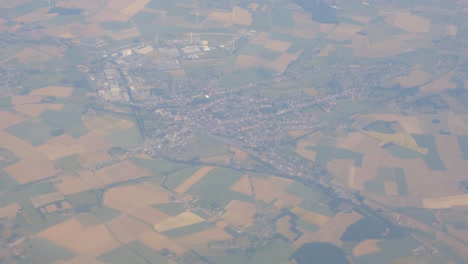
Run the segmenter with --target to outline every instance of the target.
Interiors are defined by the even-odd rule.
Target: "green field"
[[[239,49],[238,53],[243,55],[250,56],[256,56],[261,53],[264,48],[263,47],[263,46],[248,43],[241,48]]]
[[[281,52],[276,51],[264,48],[259,54],[259,58],[268,60],[273,61],[277,60],[282,54]]]
[[[295,24],[292,13],[289,9],[281,8],[277,8],[279,9],[272,10],[270,13],[271,19],[273,26],[273,27],[292,28],[296,25]]]
[[[148,8],[162,10],[166,10],[164,11],[170,10],[170,9],[175,7],[178,4],[179,0],[152,0],[145,6]]]
[[[0,192],[2,192],[10,189],[18,185],[18,183],[9,175],[2,169],[0,169]]]
[[[468,160],[468,135],[461,135],[457,137],[460,148],[462,152],[463,158],[464,160]]]
[[[75,138],[83,137],[88,131],[81,121],[81,117],[84,109],[79,106],[67,104],[60,110],[51,110],[49,109],[43,112],[40,116],[45,122],[55,127],[63,129],[67,134]]]
[[[177,6],[169,10],[166,15],[181,17],[185,17],[185,16],[189,15],[192,10],[191,8],[181,6]]]
[[[167,187],[168,189],[173,190],[187,179],[192,175],[198,170],[202,167],[200,166],[190,166],[190,167],[177,171],[168,175],[167,176],[163,184],[163,186]]]
[[[232,73],[229,73],[220,78],[220,83],[223,87],[230,88],[239,87],[257,83],[271,79],[276,73],[275,71],[269,68],[263,67],[248,67],[250,68],[241,69],[236,71]]]
[[[316,146],[311,146],[305,147],[309,150],[316,151],[317,154],[315,162],[320,165],[325,166],[330,161],[334,159],[345,159],[354,160],[355,166],[361,166],[363,157],[362,154],[347,149],[337,148],[329,146],[317,144]]]
[[[8,127],[3,130],[30,143],[31,145],[36,146],[42,145],[46,140],[53,138],[51,132],[57,129],[57,127],[48,123],[44,122],[40,120],[27,120],[12,126]]]
[[[432,210],[421,208],[406,207],[401,209],[403,214],[404,214],[419,221],[428,225],[432,225],[434,222],[438,222],[438,220],[436,216]]]
[[[186,160],[191,160],[195,158],[210,157],[218,155],[227,154],[229,150],[228,146],[207,136],[198,133],[192,141],[193,143],[189,150],[180,157]]]
[[[303,200],[301,204],[307,204],[310,206],[314,206],[316,203],[323,195],[321,191],[305,185],[299,182],[294,181],[294,182],[289,185],[284,191],[295,196],[302,198]]]
[[[186,165],[170,162],[160,158],[158,159],[151,160],[138,158],[136,157],[131,157],[129,160],[137,166],[144,169],[151,171],[154,175],[158,175],[170,173],[180,169],[186,167]]]
[[[184,203],[180,202],[176,202],[178,203],[172,203],[156,204],[151,206],[166,214],[170,216],[175,216],[180,214],[186,211],[186,210],[184,207]]]
[[[53,162],[54,166],[60,168],[66,172],[75,172],[83,168],[82,163],[82,158],[78,154],[75,154],[67,156],[58,159]]]
[[[97,260],[101,261],[105,263],[114,264],[127,264],[132,263],[138,264],[159,263],[163,264],[169,262],[162,255],[155,251],[138,241],[134,241],[118,248],[98,257]]]
[[[430,170],[441,171],[447,170],[446,169],[446,167],[442,161],[438,153],[437,148],[434,137],[433,135],[416,134],[412,134],[412,135],[416,142],[418,146],[424,148],[428,148],[428,152],[424,158],[424,160],[426,164]]]
[[[121,148],[126,148],[134,146],[141,142],[141,135],[137,127],[133,127],[121,130],[112,133],[106,136],[107,139],[111,141],[114,146],[123,147]]]
[[[405,173],[403,169],[398,167],[394,167],[393,170],[393,175],[396,182],[399,195],[409,195],[406,179]]]
[[[215,168],[206,175],[199,181],[192,186],[187,192],[192,194],[199,195],[208,202],[215,202],[219,207],[223,208],[233,200],[235,199],[249,202],[253,202],[252,197],[239,193],[230,190],[231,186],[241,179],[244,174],[240,172],[229,169],[223,168]]]
[[[98,194],[96,190],[90,190],[86,191],[70,194],[66,196],[67,199],[71,205],[72,205],[76,212],[90,212],[91,208],[94,206],[98,206],[100,202],[98,199]]]
[[[253,20],[251,25],[252,29],[260,31],[264,31],[267,32],[271,31],[271,28],[272,26],[269,19],[268,14],[261,12],[262,13],[257,13],[253,16]]]
[[[417,159],[419,158],[424,159],[425,155],[419,152],[400,146],[396,144],[391,144],[390,146],[385,148],[388,151],[394,156],[401,159]]]
[[[178,228],[167,231],[166,231],[160,233],[170,238],[176,238],[183,237],[189,235],[207,230],[208,230],[214,227],[213,223],[207,222],[201,222],[195,224]]]
[[[107,21],[100,23],[100,25],[103,29],[110,31],[118,31],[131,28],[132,25],[131,22],[127,22],[111,21]],[[138,23],[137,24],[138,26]]]
[[[76,254],[66,249],[67,248],[57,246],[45,240],[34,238],[27,242],[27,247],[25,257],[24,259],[20,259],[19,263],[30,263],[45,264],[54,263],[55,261],[62,260],[66,261],[72,259]]]

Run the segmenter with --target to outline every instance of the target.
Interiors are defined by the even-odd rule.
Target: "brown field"
[[[319,25],[319,32],[326,33],[328,33],[332,31],[335,27],[335,25],[334,24],[330,24],[318,23]]]
[[[14,1],[0,1],[0,8],[4,8],[7,9],[15,7],[26,3],[32,1],[30,0],[16,0]]]
[[[357,48],[369,48],[371,45],[371,43],[367,36],[359,35],[357,34],[353,36],[349,39],[352,41],[352,47]]]
[[[131,128],[136,125],[132,122],[124,119],[120,119],[109,115],[102,116],[86,115],[82,119],[85,126],[90,130],[101,136],[104,136],[116,131]]]
[[[26,96],[13,96],[11,101],[12,105],[30,104],[37,103],[41,101],[43,97],[41,96],[33,96],[30,95]]]
[[[283,235],[290,240],[293,241],[293,239],[298,235],[290,230],[291,226],[290,220],[291,222],[291,216],[287,215],[287,216],[280,218],[282,219],[277,220],[275,224],[276,228],[276,232],[277,232]]]
[[[148,4],[151,0],[136,0],[130,4],[119,10],[119,14],[120,13],[129,17],[132,17]]]
[[[458,178],[462,181],[466,174],[466,161],[462,157],[462,153],[460,147],[458,143],[457,137],[449,135],[435,135],[435,141],[439,155],[442,161],[447,167],[447,175],[451,176],[448,178]]]
[[[21,116],[11,113],[12,112],[2,111],[0,109],[0,121],[1,119],[0,126],[0,130],[7,127],[14,125],[23,121],[24,120]]]
[[[227,211],[222,217],[225,221],[238,226],[247,227],[253,225],[253,217],[256,212],[256,208],[254,204],[236,200],[232,200],[225,208]]]
[[[468,246],[461,241],[456,240],[443,232],[438,232],[436,238],[436,242],[441,242],[452,247],[452,249],[456,250],[460,257],[462,257],[467,263],[468,261]]]
[[[172,75],[173,78],[178,80],[182,80],[187,78],[185,69],[174,69],[176,70],[171,70],[167,71]]]
[[[245,152],[237,148],[230,146],[230,151],[234,152],[234,155],[237,160],[243,160],[247,158],[248,158],[248,154]]]
[[[80,154],[85,164],[93,163],[94,164],[110,159],[110,157],[107,151],[112,145],[108,140],[93,133],[89,133],[84,136],[77,139],[67,135],[62,135],[58,137],[50,139],[40,146],[35,148],[39,151],[43,153],[51,160],[55,160],[59,158],[74,154]]]
[[[110,0],[105,7],[105,9],[107,9],[112,10],[116,12],[120,10],[133,3],[136,0]]]
[[[191,186],[198,182],[199,181],[207,174],[212,170],[215,168],[210,166],[209,166],[205,166],[201,168],[196,172],[189,178],[187,179],[175,189],[175,193],[176,192],[180,194],[184,193],[191,188]]]
[[[185,248],[196,249],[204,246],[210,242],[215,241],[222,241],[227,240],[233,238],[220,227],[214,227],[214,228],[196,233],[186,236],[174,239],[175,242]]]
[[[127,22],[130,18],[130,17],[108,9],[101,9],[100,11],[96,13],[93,17],[93,19],[99,22],[112,21],[123,22]]]
[[[465,242],[468,242],[468,231],[466,230],[455,229],[453,226],[449,225],[447,225],[448,233],[452,235]]]
[[[122,215],[106,223],[107,226],[117,240],[123,243],[127,243],[131,242],[135,240],[142,234],[146,232],[152,230],[148,226],[133,218],[126,215]]]
[[[16,217],[17,213],[21,208],[19,204],[17,203],[13,203],[9,205],[1,208],[0,209],[0,218],[10,218],[12,219]]]
[[[351,186],[350,179],[350,174],[351,168],[354,168],[354,161],[352,160],[339,159],[335,159],[333,160],[328,162],[326,167],[329,172],[338,180],[343,184],[346,186]]]
[[[393,25],[409,32],[418,32],[425,33],[429,31],[431,23],[432,22],[428,19],[407,13],[395,13],[395,15],[388,21],[390,22],[391,21]]]
[[[269,203],[276,199],[282,201],[291,205],[297,205],[302,199],[291,194],[287,193],[284,191],[293,181],[291,180],[273,176],[270,176],[267,180],[252,178],[257,198]]]
[[[360,116],[355,120],[358,122],[364,122],[364,126],[373,121],[377,121],[377,120],[390,122],[397,121],[402,127],[405,133],[422,134],[423,132],[421,128],[421,124],[419,116],[403,116],[391,114],[379,114],[377,115],[366,115]]]
[[[252,194],[250,182],[248,178],[248,175],[245,175],[237,182],[232,186],[230,190],[252,196]]]
[[[80,264],[84,263],[89,264],[104,264],[104,263],[99,261],[94,258],[87,256],[81,255],[79,255],[68,261],[60,260],[55,261],[53,264]]]
[[[450,110],[454,112],[460,112],[465,110],[465,108],[463,104],[455,98],[445,93],[439,93],[439,94],[442,98],[449,106]]]
[[[160,251],[166,248],[177,254],[182,254],[188,250],[184,248],[174,242],[173,239],[170,239],[157,232],[151,231],[147,231],[139,236],[139,240],[145,244],[147,246],[157,251]]]
[[[252,9],[250,10],[255,11],[260,5],[256,3],[250,3],[249,5],[249,9]]]
[[[330,51],[334,50],[334,46],[332,44],[328,44],[324,49],[322,49],[318,55],[319,56],[328,56]]]
[[[109,32],[108,35],[110,37],[116,41],[118,41],[129,38],[139,36],[140,34],[140,33],[135,27],[134,29],[130,28],[129,29],[125,29],[120,31],[113,32]]]
[[[137,218],[153,226],[161,222],[170,218],[170,216],[150,206],[143,206],[130,210],[129,214],[136,218]],[[125,210],[125,208],[121,208],[121,210]]]
[[[357,146],[363,141],[367,138],[367,136],[363,134],[358,132],[353,132],[355,133],[348,133],[348,135],[346,138],[342,137],[337,138],[336,143],[337,147],[342,148],[353,150],[357,151]]]
[[[266,32],[261,32],[251,40],[250,43],[255,45],[259,45],[263,46],[269,39],[270,33]]]
[[[75,22],[66,25],[54,27],[48,27],[40,31],[43,33],[51,36],[58,37],[68,38],[81,37],[94,37],[104,35],[105,31],[96,24],[83,24],[80,22]]]
[[[13,57],[18,59],[18,61],[25,64],[35,62],[44,62],[50,60],[52,57],[40,51],[30,48],[26,48],[12,56],[13,59]]]
[[[40,115],[46,110],[58,110],[62,109],[64,105],[62,104],[52,104],[46,103],[44,104],[26,104],[16,105],[15,104],[14,109],[24,114],[34,117],[36,117]]]
[[[428,72],[421,70],[412,70],[409,75],[405,76],[401,76],[397,78],[397,79],[401,86],[405,88],[408,87],[413,87],[421,85],[426,83],[431,80],[432,76],[432,74]]]
[[[257,61],[259,60],[257,58],[253,56],[243,55],[242,54],[238,56],[236,63],[237,68],[245,68],[254,66],[258,65]]]
[[[427,84],[420,87],[420,91],[431,93],[440,93],[446,90],[453,89],[457,87],[456,83],[451,82],[451,78],[454,76],[455,72],[450,72],[446,74],[445,74],[437,79]]]
[[[28,143],[10,134],[0,130],[0,146],[7,149],[11,150],[15,155],[21,159],[20,161],[4,169],[7,173],[15,179],[18,183],[22,184],[46,178],[55,175],[55,170],[52,164],[45,155],[37,151]]]
[[[267,39],[265,43],[264,42],[264,47],[269,49],[281,52],[286,52],[289,47],[293,45],[292,44],[288,42],[280,41],[279,40]]]
[[[372,179],[375,176],[377,169],[376,167],[360,168],[362,167],[354,167],[355,169],[355,175],[353,180],[353,184],[351,187],[351,178],[350,181],[350,187],[356,190],[364,191],[364,185],[365,181]]]
[[[30,95],[35,96],[51,96],[67,98],[72,94],[74,88],[73,87],[61,86],[47,86],[42,88],[36,89],[30,92]]]
[[[61,201],[65,199],[65,197],[59,192],[52,192],[54,193],[50,193],[34,197],[30,199],[30,201],[36,209],[37,208],[43,206],[47,204],[52,203],[57,201]]]
[[[238,24],[248,26],[250,26],[252,22],[252,16],[248,10],[237,6],[236,5],[233,9],[234,17],[234,21],[233,19],[234,24]]]
[[[350,38],[355,35],[361,30],[362,30],[362,26],[341,23],[335,27],[329,34],[326,39],[330,39],[339,41],[343,41]]]
[[[357,21],[367,24],[374,19],[374,17],[368,16],[351,16],[351,18]]]
[[[313,39],[318,31],[316,26],[311,26],[311,24],[299,24],[295,25],[295,28],[284,28],[274,27],[273,32],[281,33],[303,38],[309,39]]]
[[[67,176],[60,177],[60,182],[56,183],[55,186],[62,194],[67,195],[84,191],[92,189],[101,187],[103,185],[92,185],[90,184],[81,177],[74,176],[70,175],[65,175]]]
[[[298,11],[293,11],[292,13],[294,21],[297,24],[304,23],[302,24],[307,23],[311,24],[315,23],[311,18],[311,17],[310,13],[302,10]]]
[[[380,240],[365,240],[356,245],[353,249],[353,256],[357,257],[373,253],[380,252],[381,250],[377,243]]]
[[[288,131],[288,133],[291,137],[296,138],[306,135],[309,132],[305,130],[290,130],[292,131]]]
[[[327,216],[323,215],[310,211],[301,208],[296,206],[290,211],[293,213],[297,215],[303,220],[316,225],[320,227],[324,226],[329,220],[330,218]]]
[[[443,197],[433,198],[423,198],[423,204],[424,208],[433,209],[443,209],[450,208],[458,206],[464,206],[468,205],[468,194],[463,194],[465,195],[459,195]]]
[[[148,175],[148,172],[135,165],[126,159],[125,161],[106,167],[96,171],[96,178],[105,184],[109,184],[113,183],[132,179],[136,179]]]
[[[391,196],[397,196],[399,195],[397,186],[396,182],[385,181],[384,184],[386,195]]]
[[[55,13],[51,13],[53,14],[48,13],[48,8],[38,8],[32,12],[25,15],[19,17],[14,20],[15,21],[19,23],[24,23],[29,24],[27,23],[32,23],[43,20],[50,19],[58,15]]]
[[[311,150],[306,149],[307,146],[315,146],[315,143],[309,140],[305,139],[302,139],[297,142],[297,147],[295,151],[295,152],[303,157],[312,161],[315,161],[316,156],[316,152]]]
[[[451,113],[448,117],[448,124],[450,131],[454,134],[459,135],[468,134],[468,115],[458,115]]]
[[[168,191],[157,185],[147,184],[141,184],[137,185],[125,186],[113,188],[106,192],[104,198],[104,205],[121,211],[127,211],[140,207],[148,205],[155,204],[165,203],[169,202],[169,195]],[[128,197],[132,197],[132,199],[128,199]]]
[[[103,8],[106,3],[106,1],[93,1],[73,0],[61,0],[55,5],[57,6],[67,8],[78,8],[83,9],[92,14]]]
[[[154,226],[154,229],[159,232],[162,232],[182,227],[192,225],[198,223],[204,222],[205,220],[197,215],[189,211],[184,212],[178,215],[165,220],[159,223]]]

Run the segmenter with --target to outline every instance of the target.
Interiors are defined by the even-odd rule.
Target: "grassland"
[[[439,156],[433,135],[427,135],[419,134],[421,135],[412,134],[413,137],[417,143],[419,147],[425,148],[429,149],[424,159],[425,162],[429,169],[437,171],[442,171],[446,170],[446,167]]]
[[[315,146],[309,146],[305,148],[309,150],[316,151],[317,155],[315,161],[322,166],[326,166],[326,163],[334,159],[348,159],[354,161],[355,166],[361,166],[362,162],[363,155],[357,152],[351,150],[339,148],[323,145],[317,145]]]
[[[168,262],[168,260],[162,256],[162,255],[146,246],[138,241],[134,241],[129,243],[98,257],[97,260],[101,261],[105,263],[120,264],[134,263],[136,264],[159,263],[163,264]]]

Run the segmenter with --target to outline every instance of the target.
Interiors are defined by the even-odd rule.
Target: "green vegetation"
[[[42,145],[44,142],[53,137],[50,132],[56,129],[56,127],[45,122],[38,120],[27,120],[9,127],[3,130],[30,143],[31,145],[36,146]]]
[[[139,158],[135,157],[128,159],[133,163],[139,167],[150,171],[153,175],[157,175],[169,173],[177,170],[181,168],[185,167],[185,165],[171,162],[160,158],[152,160]]]
[[[118,31],[131,28],[131,23],[127,22],[111,21],[107,21],[100,23],[100,25],[103,29],[110,31]]]
[[[107,222],[121,215],[122,214],[118,211],[111,208],[106,207],[102,206],[92,206],[89,212],[103,222]]]
[[[369,239],[392,239],[401,237],[405,234],[399,228],[381,220],[375,217],[365,216],[365,217],[356,222],[348,227],[339,240],[346,241],[353,241],[357,242],[362,241]]]
[[[403,169],[399,167],[394,167],[393,170],[393,175],[396,182],[399,195],[409,195],[409,193],[407,185],[405,173]]]
[[[2,192],[10,189],[18,185],[18,183],[9,175],[2,169],[0,169],[0,192]]]
[[[292,256],[298,264],[306,264],[310,263],[319,264],[347,264],[349,263],[343,250],[332,244],[319,242],[315,242],[313,243],[307,243],[302,245]]]
[[[271,27],[270,20],[267,13],[260,12],[262,13],[257,13],[253,16],[253,20],[251,26],[254,29],[260,31],[270,32],[271,31]]]
[[[384,148],[388,151],[394,156],[401,159],[417,159],[419,158],[424,159],[425,155],[419,152],[403,147],[393,143],[388,143],[383,146],[383,148]]]
[[[152,0],[145,6],[148,8],[161,10],[165,10],[165,11],[169,10],[174,7],[178,4],[179,0]]]
[[[199,169],[202,168],[199,166],[188,166],[190,167],[180,170],[179,170],[166,176],[165,180],[162,185],[166,187],[171,190],[173,190],[187,179],[192,175]]]
[[[300,6],[304,9],[310,12],[312,12],[312,20],[313,20],[320,23],[324,23],[337,24],[337,17],[336,10],[332,8],[329,4],[318,1],[298,0],[294,0],[294,3]]]
[[[281,8],[277,8],[279,9],[275,9],[270,12],[271,19],[273,26],[274,27],[293,28],[295,25],[294,19],[292,14],[290,10],[289,9]]]
[[[90,212],[92,207],[97,206],[101,203],[100,202],[98,198],[98,191],[94,190],[87,190],[89,191],[85,191],[68,195],[66,197],[69,202],[73,207],[75,212],[77,213],[84,212]]]
[[[376,121],[374,122],[373,122],[364,127],[363,126],[363,130],[368,131],[373,131],[382,133],[393,134],[395,133],[394,129],[392,128],[392,124],[395,122],[380,121]]]
[[[229,153],[229,149],[228,146],[207,136],[198,133],[192,141],[193,143],[190,149],[180,157],[183,159],[188,160],[196,159],[204,157],[210,157]]]
[[[141,140],[141,135],[137,127],[133,127],[125,129],[117,131],[116,131],[106,136],[106,138],[110,140],[114,146],[125,148],[131,147],[137,145]]]
[[[175,216],[180,214],[186,211],[186,210],[184,207],[184,203],[180,202],[174,203],[176,202],[172,203],[156,204],[151,206],[166,214],[170,216]]]
[[[301,204],[307,204],[311,206],[316,204],[316,203],[322,196],[323,195],[321,191],[305,185],[300,182],[295,181],[289,185],[284,191],[295,196],[302,198],[303,200]],[[303,207],[306,209],[308,208]]]
[[[162,255],[154,251],[140,242],[138,241],[133,241],[107,253],[98,257],[97,259],[105,263],[114,264],[124,264],[133,263],[138,264],[159,263],[163,264],[169,262]]]
[[[83,168],[82,165],[82,160],[81,156],[78,155],[80,154],[75,154],[67,156],[58,159],[53,162],[55,167],[56,167],[66,172],[75,172]]]
[[[177,238],[186,236],[192,234],[208,230],[214,227],[214,224],[213,224],[209,222],[201,222],[195,224],[178,228],[162,232],[160,233],[170,238]]]
[[[421,208],[407,207],[401,209],[402,213],[408,216],[428,225],[432,225],[434,222],[438,222],[437,218],[433,211],[432,210]]]
[[[184,17],[190,14],[190,13],[192,9],[187,7],[179,6],[177,6],[169,10],[169,12],[167,12],[167,15],[180,17]]]
[[[25,258],[21,259],[19,263],[30,263],[45,264],[54,263],[55,261],[62,260],[66,261],[72,259],[76,254],[70,251],[63,247],[60,247],[49,242],[48,241],[36,238],[34,238],[27,242],[27,248]]]
[[[52,184],[48,183],[36,183],[38,184],[24,186],[19,189],[14,189],[11,191],[2,195],[0,201],[0,208],[6,206],[15,202],[19,202],[20,203],[29,199],[33,197],[57,191],[57,190]],[[3,175],[0,175],[1,179],[7,182],[10,180]],[[11,181],[10,184],[14,184]],[[0,169],[0,173],[2,172]],[[15,186],[10,186],[13,187]]]
[[[315,162],[322,166],[326,166],[327,162],[336,159],[345,159],[354,160],[355,166],[361,166],[363,157],[362,154],[347,149],[337,148],[324,145],[318,144],[315,146],[308,146],[307,149],[315,151],[317,153]]]
[[[376,194],[381,196],[385,196],[386,194],[384,183],[382,180],[374,179],[369,180],[365,181],[364,185],[365,191]]]
[[[462,152],[463,158],[464,160],[468,160],[468,135],[460,135],[457,137],[460,148]]]
[[[253,44],[248,43],[241,48],[239,49],[238,53],[243,55],[252,56],[257,56],[264,49],[263,47],[259,45]]]
[[[40,116],[45,122],[58,128],[62,129],[69,135],[75,138],[81,137],[88,132],[87,128],[82,123],[81,119],[84,109],[79,106],[67,104],[60,110],[53,110],[49,109],[43,112]]]
[[[290,257],[294,250],[292,246],[286,242],[280,239],[276,239],[268,245],[266,247],[258,249],[254,254],[252,258],[252,263],[287,263],[288,258]]]
[[[430,170],[441,171],[447,170],[446,169],[446,167],[440,158],[439,154],[438,153],[436,144],[433,135],[417,134],[412,134],[412,135],[416,142],[419,147],[426,148],[428,149],[428,152],[424,158],[424,160],[426,164]]]
[[[307,201],[308,200],[303,200],[298,206],[304,209],[321,214],[326,216],[331,217],[335,215],[335,212],[332,211],[329,206],[323,205],[325,204],[317,203],[313,204]]]
[[[229,73],[220,78],[220,84],[224,87],[231,88],[244,86],[261,82],[272,78],[276,73],[274,70],[264,67],[251,67],[247,68],[241,69],[231,73]]]
[[[281,52],[268,49],[264,48],[259,54],[259,56],[262,60],[263,59],[274,61],[278,59],[282,54]]]
[[[235,199],[249,202],[253,202],[252,197],[239,193],[230,190],[231,186],[243,177],[243,173],[235,171],[230,169],[222,168],[215,168],[206,175],[199,181],[192,186],[186,193],[190,193],[201,196],[203,200],[207,201],[208,204],[214,203],[223,209],[230,202]]]

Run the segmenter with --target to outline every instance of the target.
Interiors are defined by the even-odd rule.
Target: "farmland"
[[[359,1],[350,4],[345,1],[253,1],[119,0],[85,1],[76,0],[21,0],[0,2],[0,216],[0,262],[11,263],[309,263],[375,263],[465,263],[468,259],[467,234],[468,98],[466,1]]]

